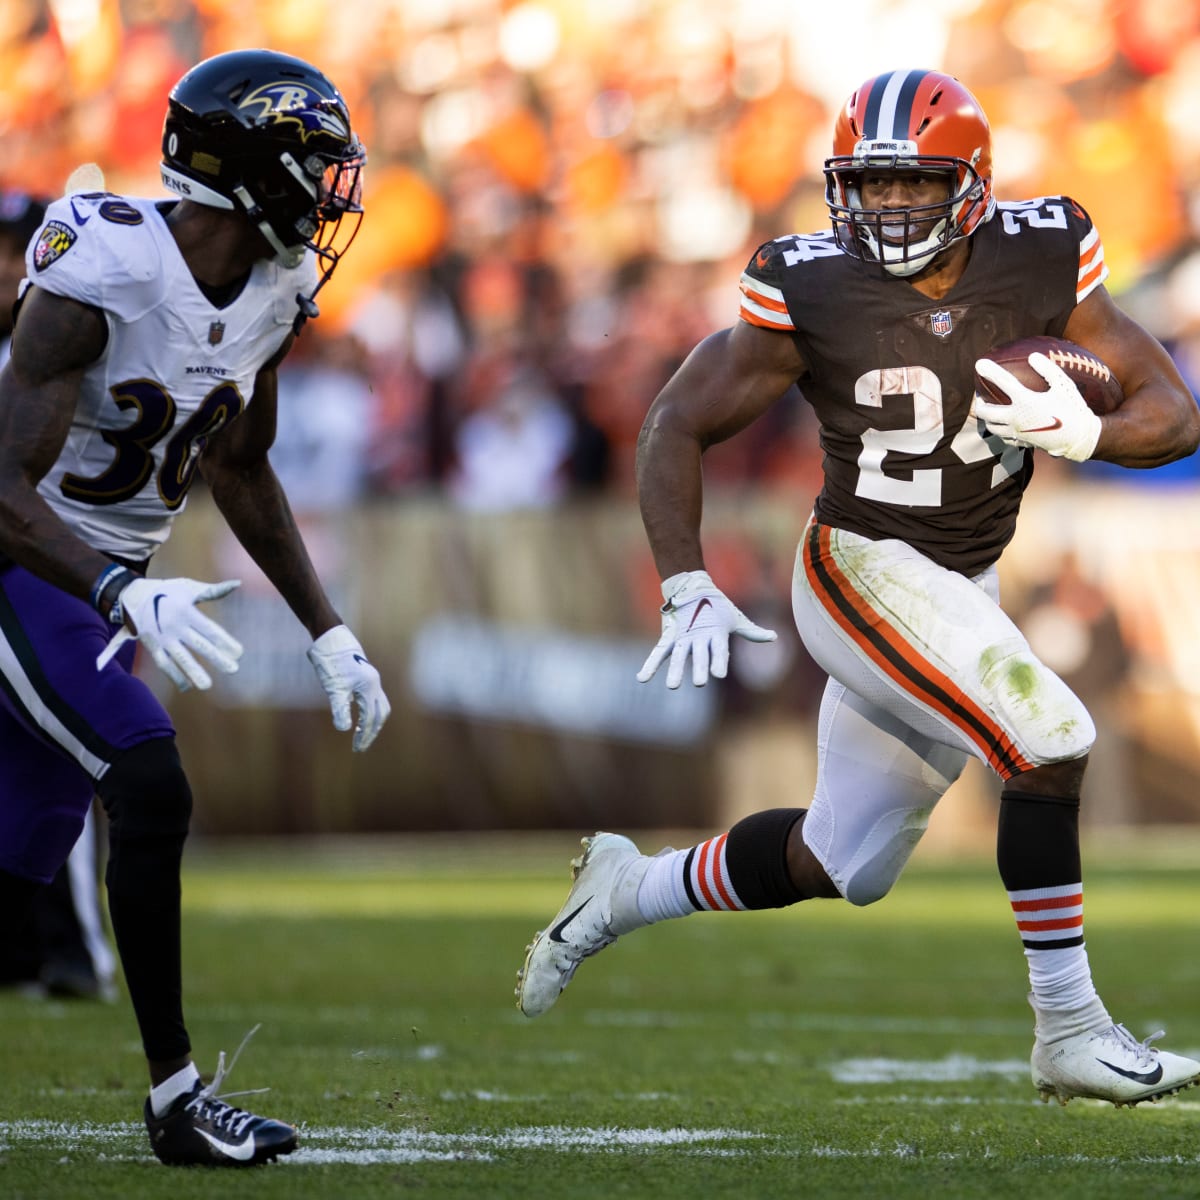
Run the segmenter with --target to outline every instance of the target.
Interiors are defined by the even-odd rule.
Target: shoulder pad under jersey
[[[273,312],[276,323],[290,326],[295,320],[299,310],[297,302],[297,295],[311,296],[318,280],[317,257],[312,251],[307,251],[299,265],[294,268],[286,268],[273,261],[269,263],[267,278],[271,281],[274,298]],[[320,303],[319,296],[317,302],[319,309]]]
[[[741,300],[739,315],[742,319],[764,328],[788,331],[795,329],[787,308],[782,288],[785,272],[800,263],[839,256],[842,252],[831,231],[806,235],[788,235],[766,242],[758,248],[743,272],[740,281]]]
[[[1084,207],[1068,195],[1055,195],[1020,201],[1003,201],[997,203],[997,214],[1007,235],[1023,235],[1028,231],[1040,237],[1051,236],[1061,247],[1064,254],[1078,254],[1078,271],[1076,293],[1077,304],[1107,279],[1109,274],[1099,233]]]
[[[168,283],[163,267],[158,215],[151,200],[131,200],[107,192],[68,195],[51,203],[42,226],[26,249],[27,281],[46,290],[105,310],[120,320],[134,320],[163,301]]]

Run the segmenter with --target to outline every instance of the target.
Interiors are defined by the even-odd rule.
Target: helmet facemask
[[[985,183],[972,164],[963,159],[917,155],[917,146],[910,144],[910,150],[898,153],[894,142],[886,154],[873,153],[869,144],[860,143],[853,155],[830,158],[825,165],[826,200],[839,244],[852,257],[878,262],[889,274],[905,277],[921,272],[946,248],[963,237],[979,223],[981,209],[987,206]],[[862,203],[861,182],[865,172],[918,172],[946,176],[948,195],[944,200],[917,206],[866,209]]]
[[[277,165],[264,172],[261,163],[256,164],[257,173],[237,182],[232,189],[237,205],[257,227],[275,252],[276,261],[286,267],[299,266],[306,249],[314,252],[322,262],[322,284],[352,240],[362,219],[362,178],[367,155],[356,139],[344,158],[334,160],[317,153],[307,155],[301,163],[288,149],[280,152]],[[354,218],[343,227],[344,218]]]

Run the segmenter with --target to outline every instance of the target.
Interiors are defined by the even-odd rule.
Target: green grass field
[[[249,1172],[165,1169],[151,1157],[140,1118],[145,1081],[129,1007],[38,1001],[1,993],[0,1194],[7,1198],[373,1197],[836,1197],[1088,1197],[1192,1197],[1200,1194],[1200,1093],[1129,1110],[1088,1102],[1043,1106],[1028,1081],[1032,1018],[1025,1000],[1024,959],[991,862],[949,865],[917,860],[888,899],[868,910],[816,902],[782,913],[700,915],[636,933],[585,965],[557,1008],[536,1023],[514,1009],[511,989],[529,935],[559,907],[577,841],[566,835],[530,839],[411,839],[325,846],[194,847],[185,874],[187,1013],[202,1071],[261,1022],[227,1086],[272,1089],[245,1104],[302,1125],[302,1146],[290,1159]],[[1199,881],[1187,843],[1133,858],[1092,862],[1086,916],[1092,965],[1108,1007],[1140,1037],[1165,1026],[1170,1049],[1200,1055]]]

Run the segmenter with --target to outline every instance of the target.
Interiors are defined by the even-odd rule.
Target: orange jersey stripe
[[[763,307],[783,314],[787,314],[787,305],[783,300],[775,298],[751,287],[748,283],[743,280],[739,289],[743,295],[751,298],[754,302]]]
[[[1106,269],[1106,265],[1102,259],[1086,274],[1081,276],[1078,282],[1077,289],[1077,297],[1086,292],[1090,284],[1099,279]]]
[[[1077,279],[1076,299],[1078,304],[1108,276],[1108,270],[1104,258],[1103,244],[1094,228],[1081,243]]]
[[[750,324],[769,329],[783,331],[794,331],[794,326],[789,320],[787,323],[771,321],[749,310],[744,304],[739,310],[739,316]]]
[[[837,566],[830,549],[830,530],[818,525],[821,560],[840,596],[912,671],[906,674],[864,634],[835,603],[826,605],[826,610],[856,645],[906,692],[946,718],[981,751],[989,764],[1005,780],[1032,768],[1000,727],[935,666],[915,652],[914,648],[865,601]],[[804,560],[810,584],[818,596],[829,594],[829,589],[818,576],[812,550],[812,538],[806,534]],[[951,698],[949,703],[938,696],[935,691],[941,691]]]

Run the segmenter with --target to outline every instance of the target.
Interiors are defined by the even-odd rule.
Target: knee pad
[[[895,884],[927,828],[933,805],[923,808],[906,807],[894,809],[881,815],[860,843],[837,884],[846,900],[854,906],[867,906],[883,898]]]
[[[1066,684],[1023,645],[1009,647],[997,646],[983,656],[981,664],[981,682],[1003,724],[1023,751],[1038,765],[1079,758],[1089,752],[1096,738],[1095,726],[1085,706]]]
[[[836,717],[831,712],[821,749],[821,763],[812,806],[802,828],[803,840],[846,901],[857,906],[872,904],[885,896],[896,882],[925,831],[934,808],[969,760],[965,750],[936,743],[909,727],[893,715],[846,691],[838,701]]]
[[[97,783],[96,790],[110,819],[112,836],[127,839],[186,836],[192,809],[192,794],[173,738],[159,738],[140,743],[121,754]]]

